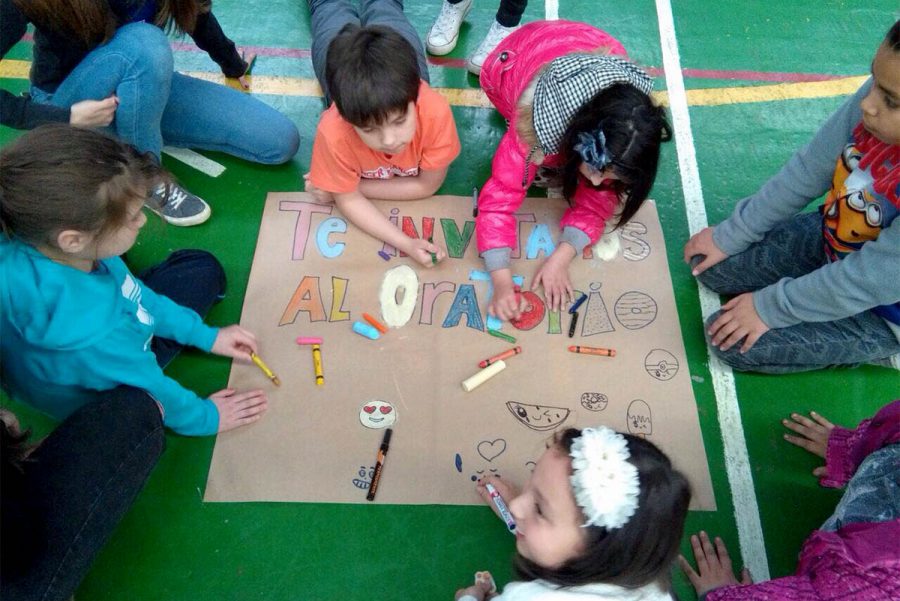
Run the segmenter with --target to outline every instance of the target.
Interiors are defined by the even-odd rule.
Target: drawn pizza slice
[[[542,406],[515,402],[507,402],[506,405],[509,410],[522,424],[531,429],[541,431],[551,430],[557,427],[565,421],[570,413],[570,409],[559,407]]]

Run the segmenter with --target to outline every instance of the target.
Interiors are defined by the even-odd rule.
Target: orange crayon
[[[609,349],[605,348],[584,346],[573,345],[568,347],[569,352],[602,356],[615,357],[616,353],[615,349]]]
[[[479,362],[479,367],[484,368],[498,361],[506,359],[522,352],[521,346],[517,346],[510,349],[499,354],[486,359]]]
[[[385,334],[388,332],[388,328],[382,324],[376,319],[368,313],[363,313],[362,315],[365,320],[371,325],[377,329],[381,334]]]

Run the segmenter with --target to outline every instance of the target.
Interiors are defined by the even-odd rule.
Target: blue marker
[[[587,294],[583,294],[571,307],[568,312],[571,314],[574,314],[587,298]]]
[[[354,332],[368,338],[374,340],[376,340],[381,336],[377,329],[370,325],[369,324],[357,321],[353,324],[352,328]]]
[[[486,483],[486,488],[490,496],[492,501],[500,514],[503,520],[507,525],[510,532],[514,534],[516,527],[515,522],[506,504],[501,496],[492,484]]]

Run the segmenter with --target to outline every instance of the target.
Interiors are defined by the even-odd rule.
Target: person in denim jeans
[[[700,282],[717,293],[733,296],[706,324],[713,352],[736,370],[781,373],[872,363],[900,368],[900,219],[895,218],[900,212],[900,24],[895,22],[872,62],[872,77],[837,110],[807,146],[796,153],[775,177],[768,181],[757,193],[739,202],[729,219],[694,235],[684,248],[684,257]],[[818,213],[802,213],[804,207],[827,191],[825,202]]]
[[[0,0],[0,57],[24,36],[28,22],[36,24],[30,96],[14,96],[6,90],[0,91],[2,124],[27,130],[46,122],[65,122],[84,127],[109,127],[118,137],[159,160],[163,145],[219,151],[253,162],[276,165],[290,160],[299,148],[299,134],[295,125],[285,116],[258,99],[225,86],[175,73],[170,42],[161,27],[170,24],[192,36],[229,77],[242,77],[250,66],[227,37],[213,14],[196,0],[172,2],[169,16],[158,11],[164,3],[134,0],[111,0],[97,4],[108,5],[102,17],[70,23],[65,15],[74,11],[85,12],[95,0],[65,2],[69,9],[52,0],[21,3],[10,0]],[[196,225],[209,218],[210,210],[204,201],[178,187],[171,187],[163,198],[164,189],[154,190],[164,218],[176,225]],[[97,26],[98,31],[90,31],[85,22]],[[40,9],[53,9],[52,17]],[[104,30],[103,16],[109,20]]]

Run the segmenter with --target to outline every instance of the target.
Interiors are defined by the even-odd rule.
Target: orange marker
[[[388,332],[388,328],[382,324],[376,319],[368,313],[363,313],[362,315],[365,320],[371,325],[377,329],[381,334],[385,334]]]
[[[601,348],[597,347],[581,346],[574,345],[568,347],[569,352],[602,356],[615,357],[616,353],[614,349]]]
[[[517,346],[513,348],[479,362],[479,367],[484,368],[498,361],[506,359],[522,352],[521,346]]]

